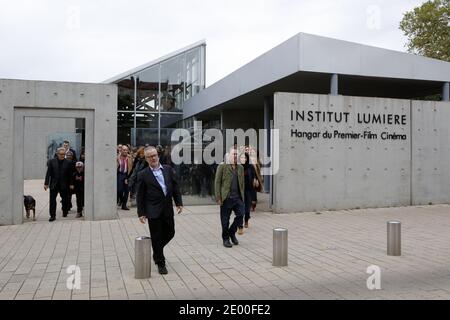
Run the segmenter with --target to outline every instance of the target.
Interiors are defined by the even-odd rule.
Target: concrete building
[[[414,166],[419,170],[426,163],[446,159],[447,150],[444,144],[422,164],[414,161],[421,158],[413,147],[418,140],[416,129],[435,130],[444,125],[440,123],[417,124],[423,115],[416,113],[412,106],[430,99],[444,101],[444,103],[428,102],[433,105],[423,110],[446,110],[449,98],[450,63],[405,53],[307,34],[300,33],[260,56],[219,81],[184,100],[177,110],[183,118],[165,127],[159,121],[158,130],[154,129],[152,142],[170,146],[170,133],[176,128],[195,129],[194,121],[202,121],[203,130],[210,128],[222,130],[240,128],[268,129],[273,128],[280,130],[280,145],[279,172],[274,175],[266,175],[265,190],[271,194],[271,201],[276,212],[351,208],[369,206],[385,206],[448,201],[445,184],[432,180],[422,185],[425,174],[415,175]],[[340,125],[339,132],[344,133],[354,130],[378,132],[368,148],[366,139],[351,139],[343,146],[335,141],[305,140],[299,139],[295,143],[284,135],[293,125],[289,120],[289,111],[309,110],[315,112],[326,109],[328,113],[336,105],[343,111],[355,116],[368,108],[381,117],[386,111],[407,117],[407,123],[401,127],[373,125],[368,126]],[[203,203],[204,194],[211,194],[214,170],[201,170],[195,165],[186,165],[180,172],[185,194],[194,195],[190,203]],[[380,141],[382,132],[389,135],[396,134],[391,129],[406,133],[406,141]],[[319,132],[333,129],[333,124],[326,126],[316,121],[307,124]],[[450,177],[443,165],[432,172],[440,177]],[[192,48],[189,47],[143,67],[155,66],[160,62]],[[282,92],[303,94],[299,96],[289,95],[293,109],[288,106]],[[142,67],[112,79],[116,81],[131,74],[138,76]],[[272,137],[266,136],[265,143],[268,153],[275,147],[270,144]],[[335,198],[327,200],[321,191],[324,187]],[[312,100],[316,107],[307,106],[298,101]],[[401,172],[400,176],[392,183],[392,172]],[[311,131],[303,125],[294,127],[302,132]],[[136,129],[138,136],[151,129]],[[389,190],[394,189],[384,196],[376,190]],[[313,165],[309,168],[301,167],[308,160]],[[353,104],[351,112],[345,106],[351,100]],[[441,129],[439,139],[446,139],[445,133]],[[336,192],[344,184],[345,193]],[[303,190],[303,196],[299,197],[297,190]],[[444,115],[440,120],[444,123],[448,120]],[[153,87],[162,87],[162,80]],[[136,141],[150,141],[138,137]],[[356,174],[348,177],[348,170]],[[402,156],[397,153],[399,145]],[[167,132],[161,140],[163,130]],[[141,104],[138,98],[135,105]]]
[[[220,129],[234,128],[279,129],[279,146],[272,146],[270,135],[265,138],[267,149],[279,148],[279,158],[273,160],[280,169],[278,173],[265,179],[265,190],[270,191],[274,212],[285,212],[436,203],[450,202],[449,186],[450,171],[447,165],[450,155],[446,125],[450,120],[448,112],[449,108],[450,63],[420,56],[307,34],[300,33],[267,52],[189,99],[184,105],[183,118],[218,123]],[[294,138],[291,131],[324,133],[324,131],[337,129],[342,133],[366,131],[375,133],[378,139],[322,139]],[[293,121],[290,117],[291,111],[303,111],[319,112],[346,112],[350,118],[347,123],[324,123],[317,119],[313,121]],[[404,125],[373,123],[358,123],[357,116],[364,113],[380,116],[391,114],[403,115],[407,120]],[[381,140],[381,133],[393,135],[394,131],[406,135],[406,140]],[[444,102],[427,102],[428,98]]]
[[[115,194],[114,144],[119,143],[162,145],[171,148],[171,133],[178,128],[188,129],[193,134],[199,120],[203,129],[278,129],[262,138],[270,161],[272,173],[265,176],[265,191],[269,194],[274,212],[290,212],[450,202],[450,168],[447,124],[450,120],[449,84],[450,80],[450,63],[420,56],[307,34],[300,33],[260,56],[209,87],[205,87],[205,70],[206,42],[201,41],[107,80],[102,85],[12,81],[2,79],[0,90],[0,130],[3,145],[14,150],[12,157],[0,158],[0,178],[2,189],[14,180],[16,191],[23,177],[33,177],[41,174],[23,172],[21,160],[14,162],[14,171],[19,170],[21,174],[13,177],[9,167],[17,157],[21,158],[24,145],[15,135],[21,137],[23,125],[17,118],[12,122],[16,114],[25,119],[29,115],[21,111],[37,107],[48,111],[44,116],[48,117],[55,108],[61,108],[76,119],[81,109],[94,110],[96,129],[111,133],[97,138],[97,142],[112,158],[104,159],[104,166],[96,167],[95,175],[106,172],[97,182],[103,187],[93,196],[112,204],[111,194]],[[186,204],[215,203],[212,197],[215,168],[201,163],[174,166],[179,175]],[[20,223],[19,197],[3,191],[0,200],[0,224]],[[25,135],[46,134],[61,129],[35,123]],[[85,128],[66,124],[70,131],[84,130],[88,140],[90,111],[80,117],[86,119]],[[88,216],[93,219],[111,218],[100,205]],[[85,145],[92,147],[94,142],[86,140]],[[31,153],[36,145],[26,145]],[[88,101],[86,92],[92,92]],[[7,215],[13,208],[15,214]]]

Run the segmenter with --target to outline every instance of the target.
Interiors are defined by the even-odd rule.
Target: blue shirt
[[[163,169],[162,165],[160,164],[158,168],[154,169],[150,167],[149,167],[151,171],[155,177],[161,187],[163,191],[164,195],[167,195],[167,188],[165,184],[163,173],[162,169]]]

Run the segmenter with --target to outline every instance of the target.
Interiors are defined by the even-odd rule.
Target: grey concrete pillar
[[[387,224],[387,255],[394,256],[400,256],[401,254],[401,222],[397,221],[388,221]]]
[[[143,279],[151,277],[151,238],[145,236],[135,237],[135,279]]]
[[[274,228],[273,231],[273,266],[288,266],[288,230],[284,228]]]
[[[338,95],[338,74],[332,74],[330,84],[330,94],[333,95]]]
[[[442,101],[450,101],[450,82],[446,82],[443,84],[442,95]]]
[[[271,112],[272,114],[271,109],[273,108],[272,103],[272,97],[265,97],[264,100],[264,129],[267,130],[266,141],[267,155],[271,157],[271,136],[270,132],[271,126],[270,128]],[[267,176],[264,176],[264,190],[269,193],[271,192],[270,187],[271,184],[270,179],[273,178],[269,175],[265,175]],[[261,154],[262,149],[259,153]]]

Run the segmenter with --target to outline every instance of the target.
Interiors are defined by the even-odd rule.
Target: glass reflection
[[[154,113],[137,113],[136,116],[136,127],[139,128],[158,128],[158,119],[159,115]]]
[[[159,65],[156,65],[140,73],[137,78],[137,96],[138,102],[137,107],[137,111],[158,111],[159,107],[158,95],[159,93]]]
[[[132,130],[131,132],[133,140],[136,135],[136,146],[140,147],[141,146],[145,146],[147,145],[154,146],[158,145],[158,130],[157,128],[153,129],[145,128],[137,128]]]
[[[161,119],[161,128],[172,128],[179,127],[179,120],[180,122],[182,118],[182,114],[162,114],[160,115]]]
[[[166,61],[161,63],[161,111],[178,112],[182,112],[183,92],[183,75],[184,55],[178,55]]]
[[[118,110],[130,111],[134,111],[134,79],[133,77],[129,77],[118,82]]]
[[[196,48],[186,53],[186,58],[185,77],[186,81],[185,94],[185,100],[186,100],[192,97],[200,91],[202,82],[201,81],[200,55],[200,48]]]
[[[117,114],[118,126],[118,143],[122,144],[126,144],[130,143],[131,131],[131,130],[134,126],[134,120],[133,113],[131,112],[120,112]]]
[[[214,190],[214,182],[215,172],[218,165],[209,165],[202,163],[204,164],[183,164],[176,166],[179,172],[180,182],[181,191],[184,196],[189,195],[194,196],[197,198],[202,198],[205,203],[213,202]]]

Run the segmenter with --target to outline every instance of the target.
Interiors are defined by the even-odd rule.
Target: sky
[[[423,0],[227,0],[126,0],[14,0],[0,0],[0,78],[38,80],[87,82],[99,82],[201,40],[206,40],[206,85],[208,86],[298,33],[303,32],[400,51],[406,51],[406,39],[398,27],[404,13],[422,4]]]

